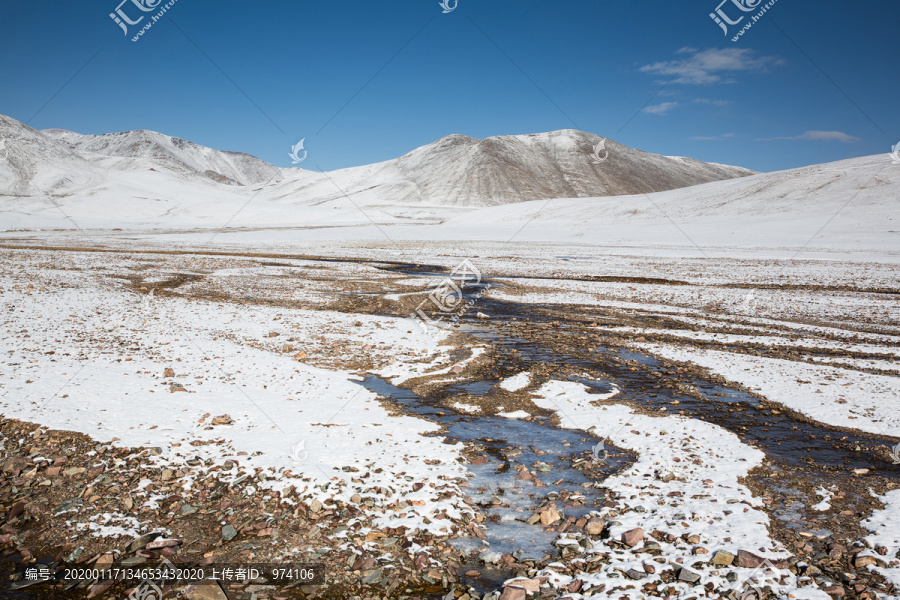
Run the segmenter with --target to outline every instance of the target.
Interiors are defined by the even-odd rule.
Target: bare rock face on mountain
[[[44,135],[61,142],[87,159],[100,164],[108,163],[108,158],[133,160],[116,161],[116,168],[124,170],[155,168],[168,171],[184,178],[203,177],[221,183],[233,185],[250,185],[267,182],[280,173],[280,169],[248,154],[215,150],[186,140],[151,131],[143,130],[97,135],[85,135],[59,129],[42,130]]]
[[[553,198],[575,198],[624,195],[662,191],[750,175],[753,171],[737,167],[707,163],[687,158],[661,156],[633,149],[595,135],[573,129],[541,134],[493,137],[481,140],[461,135],[452,135],[393,160],[382,163],[330,172],[327,179],[308,172],[299,172],[281,191],[281,197],[335,199],[345,193],[366,202],[481,207]]]

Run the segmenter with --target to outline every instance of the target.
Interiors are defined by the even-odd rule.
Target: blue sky
[[[863,3],[778,1],[735,43],[709,17],[721,0],[677,3],[659,0],[641,2],[460,0],[456,9],[444,15],[437,0],[312,2],[280,0],[265,2],[179,0],[135,43],[109,17],[121,0],[54,3],[6,0],[0,27],[0,111],[39,129],[57,127],[88,134],[148,128],[223,150],[245,151],[280,166],[290,166],[289,148],[303,137],[309,154],[303,168],[328,170],[389,159],[454,132],[479,137],[580,128],[647,151],[739,165],[768,171],[885,152],[900,140],[900,51],[897,46],[900,6],[895,0],[870,0]],[[744,14],[730,1],[721,8],[732,20]],[[143,13],[128,0],[121,9],[133,20]],[[149,18],[129,29],[134,34]]]

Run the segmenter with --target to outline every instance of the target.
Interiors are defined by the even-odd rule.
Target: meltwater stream
[[[453,543],[467,554],[481,550],[481,560],[489,564],[495,564],[503,554],[511,554],[519,560],[538,559],[554,552],[552,543],[559,534],[525,522],[534,514],[534,509],[547,500],[557,500],[561,511],[568,517],[579,517],[599,508],[606,498],[600,481],[595,482],[574,466],[577,461],[593,461],[593,473],[608,476],[633,461],[629,454],[608,446],[596,461],[592,453],[599,440],[583,432],[561,430],[553,427],[547,419],[530,421],[488,416],[470,416],[456,413],[435,404],[408,390],[397,387],[374,375],[368,375],[360,384],[370,391],[390,399],[407,410],[437,422],[446,427],[446,432],[437,434],[446,437],[448,443],[462,442],[479,450],[482,456],[468,467],[473,476],[469,481],[467,492],[486,517],[485,540],[462,538]],[[487,568],[477,582],[486,586],[499,584],[510,576],[508,572]],[[520,464],[535,474],[540,482],[516,479]],[[481,382],[480,388],[486,392],[490,382]]]

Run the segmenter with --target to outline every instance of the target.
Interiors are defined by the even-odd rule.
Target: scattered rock
[[[221,534],[223,541],[230,541],[236,537],[238,532],[234,526],[229,524],[222,527]]]
[[[737,557],[737,566],[744,568],[756,568],[762,565],[765,560],[761,557],[748,551],[743,550],[739,550]]]
[[[527,596],[527,592],[524,588],[513,585],[511,585],[504,588],[503,591],[498,600],[526,600]]]
[[[601,535],[604,529],[604,523],[599,519],[595,518],[591,518],[586,524],[584,529],[587,534],[593,536],[597,536]]]
[[[561,520],[561,516],[559,513],[555,503],[551,503],[540,513],[541,515],[540,520],[542,525],[547,526],[551,525]]]
[[[126,553],[133,553],[144,549],[148,544],[161,536],[163,532],[152,532],[134,539],[125,548]]]
[[[626,532],[622,536],[622,541],[628,546],[632,548],[636,546],[642,541],[644,537],[644,533],[643,529],[639,528],[635,528]]]
[[[210,423],[214,426],[228,425],[233,424],[233,419],[227,414],[215,417],[214,417]]]
[[[715,565],[720,566],[729,566],[733,564],[735,559],[735,555],[727,551],[719,550],[714,553],[712,557],[710,562]]]

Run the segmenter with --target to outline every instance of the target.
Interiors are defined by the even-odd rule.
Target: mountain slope
[[[572,129],[540,134],[492,137],[481,140],[460,135],[452,135],[395,159],[373,165],[333,171],[327,177],[307,172],[298,173],[285,182],[280,196],[292,198],[304,197],[322,200],[336,199],[344,194],[368,203],[415,204],[481,207],[555,198],[596,197],[655,192],[750,175],[752,171],[742,168],[700,162],[692,159],[661,156],[626,147],[610,140],[605,141],[606,151],[599,154],[607,159],[597,165],[592,155],[596,146],[605,140],[599,136]]]
[[[651,194],[585,199],[566,199],[517,205],[489,207],[449,218],[429,235],[447,240],[465,235],[469,239],[506,239],[515,234],[517,241],[564,241],[607,245],[668,246],[688,247],[699,254],[697,247],[800,247],[808,243],[809,250],[822,247],[873,248],[900,255],[900,166],[891,165],[891,157],[882,154],[717,182]]]
[[[59,129],[42,130],[44,135],[63,143],[86,158],[102,164],[102,157],[124,158],[137,160],[117,163],[117,168],[134,169],[147,168],[147,161],[151,162],[157,167],[186,178],[203,177],[231,185],[249,185],[267,182],[280,173],[280,169],[248,154],[215,150],[186,140],[151,131],[143,130],[97,135],[85,135]]]
[[[102,169],[88,162],[66,145],[48,137],[20,122],[0,114],[0,196],[30,196],[59,193],[64,190],[82,189],[101,184],[105,177]]]

